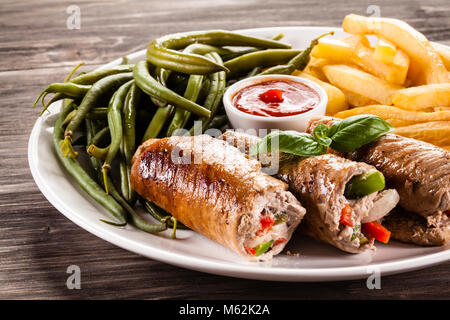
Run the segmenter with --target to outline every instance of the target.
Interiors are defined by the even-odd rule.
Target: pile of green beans
[[[116,221],[102,221],[117,226],[123,226],[129,222],[144,231],[152,233],[172,228],[174,238],[176,228],[186,228],[169,214],[154,204],[137,197],[130,185],[132,158],[139,144],[147,139],[178,135],[194,134],[194,124],[201,120],[200,133],[212,128],[227,128],[228,120],[223,108],[222,99],[225,89],[232,83],[249,76],[267,73],[290,73],[296,69],[303,69],[309,61],[309,54],[317,39],[304,51],[292,50],[289,45],[279,42],[283,35],[277,35],[269,40],[221,30],[207,31],[183,33],[164,36],[150,43],[147,50],[146,60],[131,64],[125,58],[122,65],[80,74],[71,79],[72,75],[83,63],[78,64],[62,83],[53,83],[43,90],[32,106],[42,103],[42,115],[52,103],[63,99],[63,107],[54,126],[53,139],[56,154],[64,169],[69,173],[85,192],[105,208]],[[135,210],[138,198],[142,206],[158,223],[150,223]],[[77,159],[79,152],[85,152],[89,155],[91,168],[82,167]],[[45,99],[48,94],[55,94],[47,103]],[[233,46],[246,47],[246,49],[229,49]],[[88,172],[95,172],[94,177]]]

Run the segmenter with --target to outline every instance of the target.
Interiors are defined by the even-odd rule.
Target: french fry
[[[393,97],[392,101],[395,106],[401,108],[411,110],[421,110],[429,108],[444,107],[450,107],[450,83],[445,84],[435,84],[412,87],[397,91]]]
[[[438,146],[446,146],[450,145],[450,121],[437,121],[431,122],[421,123],[413,125],[402,127],[395,129],[394,132],[399,135],[416,139],[420,140],[434,144]]]
[[[354,48],[354,46],[343,41],[337,39],[331,38],[323,38],[319,40],[319,42],[313,49],[311,52],[311,56],[318,58],[325,59],[329,59],[334,61],[343,62],[350,62],[352,59]]]
[[[383,38],[379,38],[376,46],[374,52],[374,59],[381,62],[389,64],[390,63],[392,63],[397,52],[397,49],[395,45],[391,42]]]
[[[427,84],[438,83],[445,83],[450,82],[450,77],[440,56],[424,35],[419,32],[406,23],[400,20],[387,18],[366,17],[353,14],[345,16],[342,27],[346,32],[354,34],[375,34],[392,42],[406,53],[410,58],[418,63],[423,71],[425,80]]]
[[[307,66],[304,71],[312,75],[322,81],[326,82],[328,81],[322,69],[324,65],[332,64],[332,62],[325,59],[320,59],[312,57],[311,58],[310,62]]]
[[[438,121],[450,121],[450,111],[428,112],[417,112],[404,110],[393,106],[375,105],[362,107],[341,111],[333,116],[344,119],[351,116],[363,114],[371,114],[376,115],[385,120],[395,127],[400,127],[407,126],[419,123]]]
[[[396,60],[396,64],[393,63],[389,64],[378,61],[374,58],[374,49],[369,47],[367,38],[358,35],[347,38],[343,40],[339,40],[331,38],[323,38],[314,48],[311,55],[317,58],[330,60],[336,63],[355,64],[365,71],[390,82],[402,85],[405,81],[409,65],[409,59],[400,49],[398,55],[394,54],[392,61]]]
[[[360,67],[364,70],[376,76],[393,83],[401,85],[405,82],[408,71],[409,65],[409,57],[400,50],[397,50],[393,60],[393,64],[387,64],[383,62],[377,61],[374,57],[374,50],[359,43],[355,49],[355,54],[353,58],[354,63]]]
[[[328,102],[326,112],[327,115],[332,115],[338,112],[348,109],[348,105],[344,94],[341,90],[334,86],[326,82],[324,82],[309,74],[308,73],[296,70],[293,75],[302,77],[312,81],[316,83],[324,89],[327,94],[328,98]]]
[[[341,89],[341,90],[344,94],[348,104],[353,107],[361,107],[378,104],[378,102],[374,100],[356,93],[347,90]]]
[[[328,80],[334,85],[341,89],[356,93],[373,100],[380,104],[387,105],[391,105],[393,96],[395,92],[404,87],[390,83],[358,69],[344,65],[329,65],[322,68]]]
[[[431,43],[431,44],[438,54],[440,55],[441,59],[445,66],[447,70],[450,70],[450,49],[438,43],[432,42]]]

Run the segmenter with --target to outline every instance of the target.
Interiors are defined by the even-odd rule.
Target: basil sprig
[[[394,129],[391,125],[381,118],[374,115],[357,115],[345,119],[334,124],[330,128],[328,134],[332,141],[331,148],[343,152],[349,152],[357,149],[375,140]]]
[[[328,146],[340,152],[347,152],[355,150],[377,139],[383,135],[393,130],[392,126],[380,117],[372,115],[356,115],[333,124],[330,128],[323,124],[318,124],[314,129],[312,135],[293,131],[273,131],[267,135],[250,150],[250,156],[254,156],[260,153],[275,152],[281,152],[295,155],[305,157],[318,155],[326,153]]]

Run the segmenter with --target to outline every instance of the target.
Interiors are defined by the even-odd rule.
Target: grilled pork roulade
[[[353,199],[346,197],[344,193],[348,182],[353,178],[376,170],[373,166],[348,160],[331,154],[327,154],[300,159],[281,161],[279,171],[276,176],[287,183],[291,192],[301,201],[307,211],[300,227],[302,231],[312,237],[332,245],[344,251],[351,253],[358,253],[370,249],[374,249],[374,239],[361,231],[361,226],[376,221],[388,214],[396,205],[398,201],[398,193],[394,190],[385,190],[372,193],[366,196]],[[243,152],[248,153],[249,149],[261,139],[257,137],[227,130],[220,138],[236,146]]]
[[[225,246],[250,260],[267,260],[281,252],[306,212],[298,201],[287,189],[286,184],[262,172],[259,162],[249,158],[233,147],[220,140],[204,135],[193,137],[174,137],[148,140],[139,147],[134,156],[130,182],[133,189],[143,197],[171,213],[177,219],[190,228]]]
[[[364,162],[374,166],[384,174],[388,186],[397,190],[400,196],[399,206],[405,210],[398,210],[392,215],[386,218],[386,222],[391,226],[393,239],[424,245],[443,245],[450,237],[450,152],[428,143],[390,133],[385,135],[373,142],[355,151],[347,153],[336,153],[351,160]],[[330,126],[341,119],[326,117],[311,120],[307,131],[311,132],[320,123]],[[413,233],[411,226],[416,226]],[[404,226],[409,224],[409,230]]]

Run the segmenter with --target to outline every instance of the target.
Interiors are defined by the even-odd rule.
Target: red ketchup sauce
[[[317,92],[311,88],[298,82],[286,80],[272,80],[255,84],[243,88],[234,95],[232,102],[234,107],[243,112],[248,114],[265,117],[283,117],[296,115],[310,111],[318,105],[320,98]]]

